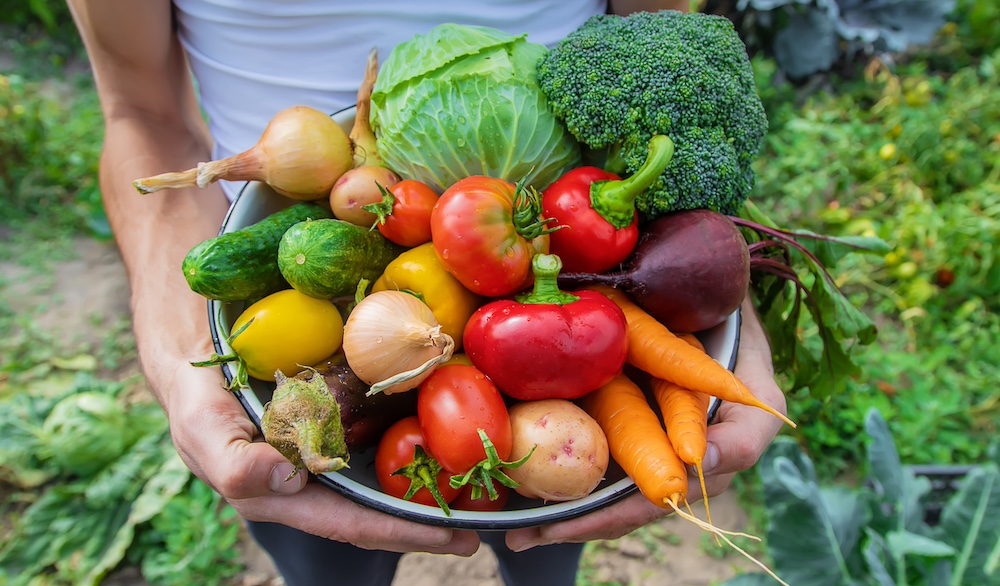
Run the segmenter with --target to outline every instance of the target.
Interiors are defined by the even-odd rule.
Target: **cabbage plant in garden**
[[[741,23],[741,34],[749,45],[769,50],[783,71],[791,78],[800,78],[831,69],[839,60],[860,55],[886,55],[903,52],[914,46],[929,44],[956,6],[956,0],[735,0],[736,17]]]
[[[879,586],[930,585],[1000,585],[1000,453],[994,451],[994,461],[972,468],[951,491],[945,491],[943,508],[936,520],[927,515],[935,501],[930,479],[902,465],[889,428],[879,412],[872,409],[864,422],[867,439],[867,481],[860,488],[819,484],[814,463],[793,439],[781,437],[769,447],[758,467],[763,486],[763,501],[768,523],[766,541],[776,574],[795,586],[846,586],[872,583]],[[727,581],[724,586],[755,586],[775,583],[766,573],[745,574]]]

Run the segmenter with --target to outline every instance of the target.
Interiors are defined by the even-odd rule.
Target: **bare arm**
[[[191,367],[190,361],[206,359],[212,352],[205,300],[189,290],[180,270],[181,261],[193,245],[216,234],[229,203],[219,188],[176,190],[140,196],[130,184],[135,179],[163,172],[187,169],[209,159],[210,140],[200,116],[182,49],[174,33],[170,0],[68,0],[90,58],[105,119],[105,142],[100,161],[100,184],[107,214],[129,275],[135,333],[145,377],[168,415],[175,447],[192,471],[223,495],[247,519],[281,523],[318,535],[364,547],[401,551],[429,551],[470,555],[479,546],[476,535],[406,522],[357,506],[316,483],[307,484],[303,473],[284,483],[293,466],[268,444],[258,441],[257,431],[234,396],[224,389],[220,369]]]
[[[667,9],[688,12],[690,8],[690,4],[689,0],[609,0],[609,11],[614,14],[625,15],[635,12],[642,11],[653,12]]]
[[[170,2],[144,2],[133,8],[130,2],[112,1],[90,2],[74,0],[69,2],[90,55],[106,125],[100,168],[100,181],[105,208],[129,274],[136,331],[143,343],[139,350],[145,365],[152,356],[196,357],[211,348],[207,335],[204,303],[188,289],[178,269],[181,259],[193,245],[216,233],[228,204],[220,190],[184,190],[162,196],[141,196],[131,187],[131,180],[163,171],[184,169],[208,159],[210,143],[198,111],[181,48],[171,32]],[[163,389],[155,389],[161,402],[169,400]]]

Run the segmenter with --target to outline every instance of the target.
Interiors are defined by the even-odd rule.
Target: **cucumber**
[[[260,298],[288,286],[277,265],[277,254],[281,237],[288,228],[300,222],[310,219],[331,218],[333,212],[315,203],[301,202],[276,212],[249,226],[203,241],[191,249],[182,263],[182,270],[190,289],[209,299],[224,301],[242,301]]]
[[[363,278],[373,282],[381,275],[385,267],[404,250],[383,237],[379,231],[367,229],[345,221],[336,219],[321,219],[301,222],[289,228],[282,236],[278,251],[278,266],[283,276],[291,286],[306,295],[322,299],[328,299],[355,295],[359,281]]]

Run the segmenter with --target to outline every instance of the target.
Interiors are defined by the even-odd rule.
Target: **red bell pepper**
[[[532,291],[512,299],[496,300],[478,309],[467,323],[463,337],[465,352],[470,361],[492,381],[502,393],[519,400],[533,400],[551,398],[576,399],[607,383],[622,371],[628,348],[625,317],[617,305],[600,293],[587,290],[570,293],[558,289],[557,279],[561,263],[558,256],[539,254],[533,258],[534,285]]]
[[[560,256],[566,272],[601,273],[613,268],[625,260],[635,247],[638,237],[638,214],[635,207],[635,199],[653,184],[671,161],[673,154],[673,143],[667,136],[657,135],[650,140],[647,160],[634,174],[623,180],[617,175],[592,166],[582,167],[569,171],[549,186],[542,194],[542,214],[560,228],[550,234],[550,253]]]

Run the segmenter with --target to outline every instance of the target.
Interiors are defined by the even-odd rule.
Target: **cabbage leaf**
[[[417,35],[396,47],[380,69],[372,97],[370,121],[377,137],[377,147],[386,165],[405,178],[420,180],[440,193],[457,180],[474,175],[485,175],[515,182],[524,179],[529,185],[542,190],[567,170],[580,164],[580,146],[551,111],[537,83],[536,65],[548,49],[527,41],[525,35],[514,36],[488,27],[443,24],[424,35]]]

